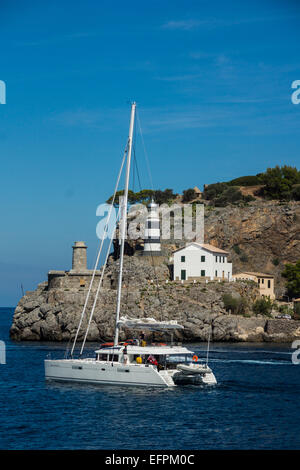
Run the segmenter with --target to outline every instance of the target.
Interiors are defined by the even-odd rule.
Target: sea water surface
[[[220,343],[211,345],[210,364],[218,380],[218,385],[212,388],[203,388],[195,386],[185,386],[172,389],[132,388],[114,386],[98,386],[79,384],[47,384],[44,379],[44,359],[51,353],[52,358],[64,357],[66,345],[61,343],[12,342],[8,337],[14,309],[1,308],[0,313],[0,339],[6,343],[6,364],[0,364],[0,449],[213,449],[300,449],[300,366],[291,363],[292,345],[264,344],[236,344]],[[206,356],[206,344],[189,345],[201,358]],[[97,345],[89,343],[88,348],[94,350]]]

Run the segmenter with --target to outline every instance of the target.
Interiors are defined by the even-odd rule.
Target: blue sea
[[[0,339],[6,343],[6,364],[0,364],[0,449],[160,449],[164,450],[211,449],[300,449],[300,366],[291,363],[291,345],[265,344],[237,344],[219,343],[211,345],[210,362],[219,384],[213,388],[202,388],[195,386],[187,386],[168,389],[135,388],[65,384],[47,384],[44,380],[44,359],[50,354],[56,358],[64,356],[66,345],[61,343],[12,342],[8,337],[14,309],[2,308],[0,312]],[[201,357],[205,357],[206,344],[189,345]],[[89,344],[88,348],[94,350],[96,344]]]

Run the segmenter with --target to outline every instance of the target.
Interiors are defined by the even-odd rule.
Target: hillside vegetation
[[[291,201],[300,201],[300,171],[295,167],[285,165],[281,167],[269,168],[264,172],[254,175],[242,176],[226,182],[219,182],[206,185],[202,195],[203,200],[210,205],[217,207],[225,207],[230,204],[237,205],[246,204],[258,198],[268,200]],[[168,188],[164,190],[154,190],[146,189],[136,192],[130,190],[128,196],[128,200],[130,204],[140,203],[147,204],[153,199],[159,204],[171,204],[178,201],[179,194],[174,193],[173,189]],[[188,188],[183,191],[180,201],[184,203],[199,201],[196,193],[193,188]],[[119,197],[122,196],[124,191],[117,191],[115,202],[115,206],[119,204]],[[107,201],[107,203],[112,203],[112,195]]]
[[[206,186],[203,195],[204,199],[210,201],[212,205],[223,207],[227,205],[242,202],[248,202],[255,200],[255,196],[263,198],[267,200],[300,201],[300,171],[295,167],[285,165],[281,167],[269,168],[263,173],[255,175],[243,176],[232,180],[228,182],[220,182]],[[254,196],[242,194],[241,187],[256,187],[256,191],[254,191]]]

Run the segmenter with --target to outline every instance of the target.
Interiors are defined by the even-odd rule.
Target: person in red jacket
[[[147,362],[148,362],[156,366],[158,366],[158,363],[156,359],[153,355],[151,355],[147,358]]]

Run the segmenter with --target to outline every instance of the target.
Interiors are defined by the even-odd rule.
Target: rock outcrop
[[[224,282],[194,283],[169,282],[169,270],[165,262],[154,268],[140,256],[124,256],[124,270],[123,293],[121,309],[122,315],[133,317],[153,317],[159,320],[175,319],[184,326],[184,330],[178,330],[175,335],[177,340],[190,341],[207,341],[210,330],[212,341],[288,341],[300,337],[300,323],[292,320],[280,320],[261,317],[250,317],[251,313],[250,307],[258,293],[255,283],[241,281],[233,283]],[[65,273],[64,282],[57,282],[51,287],[46,283],[41,283],[35,291],[29,292],[21,299],[15,311],[13,322],[10,332],[12,338],[16,340],[45,341],[68,341],[74,337],[79,321],[88,287],[75,287],[73,278],[68,287],[68,273]],[[116,282],[119,261],[111,259],[104,280],[104,284],[87,337],[88,341],[111,340],[114,335],[116,295]],[[222,298],[225,293],[244,297],[247,301],[249,308],[245,316],[231,315],[224,308]],[[87,325],[87,317],[83,322],[79,338],[82,339]],[[121,339],[131,336],[133,332],[121,331]],[[90,312],[95,291],[94,290],[86,312]]]
[[[178,338],[191,341],[207,340],[209,327],[212,327],[212,340],[217,341],[290,341],[300,336],[300,325],[297,321],[254,317],[250,307],[258,293],[255,286],[248,282],[225,283],[212,282],[195,284],[170,282],[170,257],[174,249],[185,245],[185,240],[162,240],[162,250],[163,256],[160,263],[154,269],[141,255],[143,238],[125,244],[124,283],[122,302],[122,314],[136,317],[149,316],[159,319],[176,319],[186,327],[183,333],[178,332]],[[274,201],[267,202],[258,200],[242,207],[232,206],[221,208],[205,207],[205,241],[228,251],[232,260],[234,273],[242,271],[258,271],[275,274],[275,290],[278,296],[284,292],[284,283],[281,274],[285,262],[296,262],[300,257],[300,202],[281,203]],[[68,272],[60,271],[49,271],[48,282],[40,284],[35,291],[29,292],[21,299],[15,311],[11,333],[12,338],[18,340],[40,340],[67,341],[75,335],[90,280],[90,272],[72,270]],[[118,256],[119,244],[115,243],[113,254],[110,258],[107,271],[104,276],[103,287],[88,334],[88,341],[111,340],[114,330],[117,279],[119,263]],[[227,292],[245,297],[249,306],[245,316],[230,315],[225,311],[222,298]],[[93,295],[88,305],[88,313],[92,307]],[[87,323],[85,318],[82,328],[83,332]]]
[[[300,202],[288,202],[284,203],[273,201],[256,201],[244,207],[228,206],[224,208],[215,208],[206,212],[205,225],[205,235],[208,242],[227,250],[230,252],[234,273],[245,271],[252,271],[270,273],[275,276],[275,291],[278,296],[284,294],[284,280],[281,275],[285,263],[294,263],[300,259]]]

